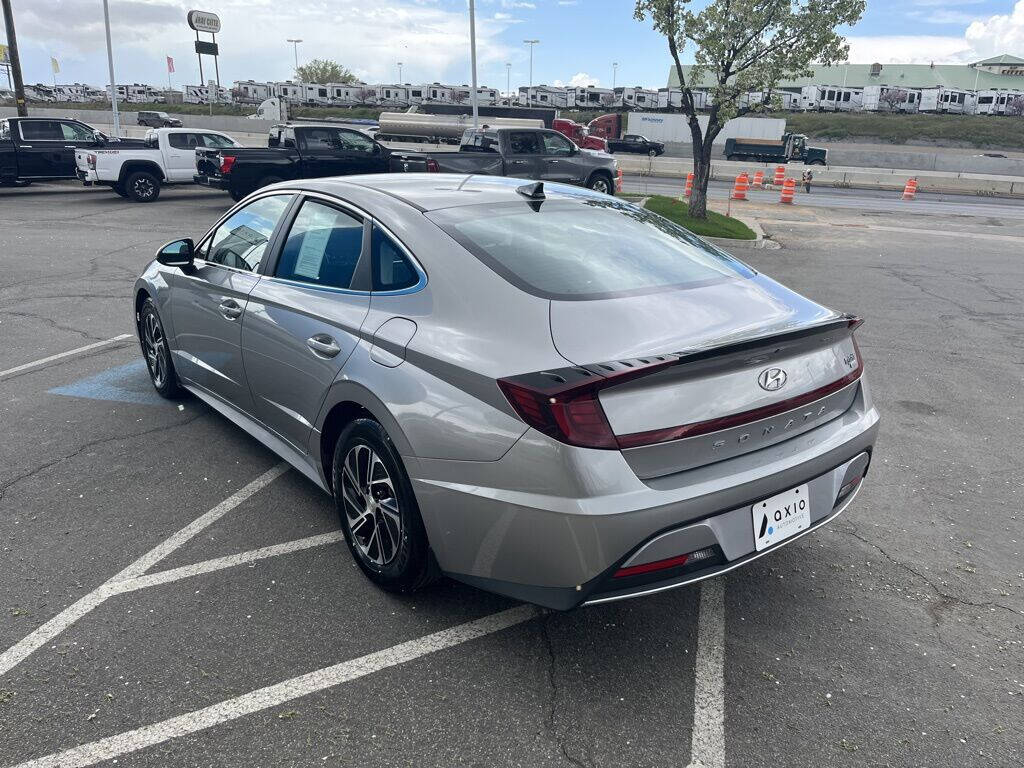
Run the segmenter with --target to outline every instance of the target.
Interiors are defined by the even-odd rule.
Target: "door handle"
[[[512,159],[511,164],[518,165],[522,165],[527,163],[527,161],[523,160],[513,160]]]
[[[335,357],[341,352],[341,348],[333,338],[325,334],[317,334],[307,339],[306,343],[309,349],[316,355],[331,358]]]
[[[79,148],[75,145],[64,145],[64,148],[69,149],[76,149]]]
[[[550,158],[547,162],[551,164],[555,164],[559,162],[559,160],[558,159]]]
[[[234,320],[241,316],[243,312],[243,308],[236,302],[232,299],[228,298],[223,300],[219,305],[219,310],[224,317],[229,320]]]

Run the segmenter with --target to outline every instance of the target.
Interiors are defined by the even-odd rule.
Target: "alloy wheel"
[[[144,177],[134,180],[133,189],[137,196],[144,199],[153,196],[155,189],[153,182],[149,179]]]
[[[343,504],[352,539],[359,551],[367,561],[378,568],[386,566],[394,559],[400,548],[403,531],[402,520],[394,484],[388,470],[375,451],[367,445],[360,444],[350,449],[344,461],[341,488]]]
[[[166,342],[162,329],[156,315],[151,312],[144,316],[142,340],[145,357],[153,383],[158,388],[162,387],[166,379],[167,371],[165,362]]]

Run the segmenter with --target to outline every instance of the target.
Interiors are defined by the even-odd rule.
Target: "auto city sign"
[[[206,32],[214,34],[219,33],[221,29],[221,23],[219,18],[215,13],[193,10],[187,14],[187,20],[190,27],[197,32]]]

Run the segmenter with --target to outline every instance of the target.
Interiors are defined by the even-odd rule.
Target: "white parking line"
[[[691,758],[689,768],[725,768],[724,691],[724,580],[720,577],[701,581],[701,589],[695,669],[694,704],[694,724],[691,742]]]
[[[125,333],[107,340],[97,342],[77,348],[61,353],[53,355],[6,370],[0,371],[0,379],[5,377],[41,366],[54,361],[79,354],[123,341],[127,339],[134,338],[134,335]]]
[[[145,572],[185,543],[288,470],[287,464],[281,462],[242,488],[230,497],[161,543],[109,580],[55,616],[18,643],[0,654],[0,676],[5,674],[35,651],[47,643],[120,590],[119,583],[142,576]]]
[[[145,575],[111,584],[114,594],[121,594],[200,575],[272,557],[288,554],[306,549],[333,544],[344,541],[344,534],[339,530],[295,540],[250,551],[235,554]]]
[[[540,615],[540,610],[532,606],[522,605],[373,653],[312,672],[220,702],[212,706],[23,763],[12,768],[83,768],[271,708],[295,699],[330,688],[517,625]]]

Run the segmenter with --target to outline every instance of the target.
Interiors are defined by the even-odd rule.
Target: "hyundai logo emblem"
[[[767,391],[776,391],[782,388],[786,384],[787,378],[787,374],[783,369],[777,368],[769,368],[762,371],[758,377],[758,383],[761,388]]]

